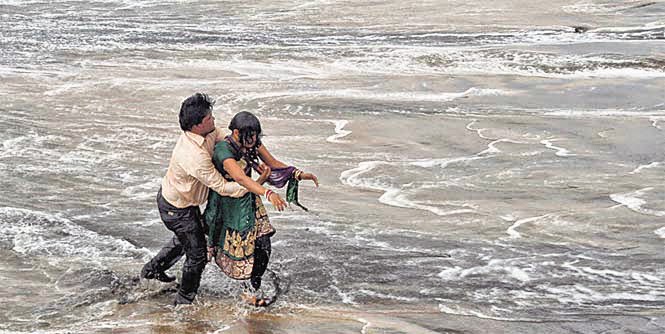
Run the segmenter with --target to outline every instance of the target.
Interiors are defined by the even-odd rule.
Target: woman
[[[262,132],[258,118],[249,112],[240,112],[234,116],[229,125],[232,134],[216,144],[213,159],[214,165],[227,180],[237,182],[250,190],[245,196],[238,198],[221,196],[215,192],[210,192],[204,216],[209,228],[208,250],[210,258],[214,257],[217,264],[229,277],[240,280],[250,279],[251,288],[257,292],[261,285],[261,278],[267,267],[271,251],[270,237],[276,232],[269,220],[261,198],[262,195],[281,212],[287,203],[276,193],[261,186],[266,181],[275,186],[281,188],[289,181],[289,194],[297,194],[297,183],[301,180],[312,180],[318,188],[318,179],[314,174],[302,172],[274,158],[260,140]],[[267,306],[272,300],[255,295],[249,297],[249,301],[257,306]],[[252,168],[262,174],[255,182],[251,177]],[[293,198],[297,204],[297,195]]]

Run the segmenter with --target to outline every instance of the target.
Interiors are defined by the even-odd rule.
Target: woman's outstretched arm
[[[289,166],[276,159],[268,150],[265,145],[261,145],[257,150],[259,157],[265,164],[274,169],[279,168],[285,168]],[[318,179],[315,174],[310,173],[302,172],[297,175],[299,180],[312,180],[315,184],[317,188],[319,186]]]
[[[224,170],[238,183],[242,185],[254,194],[260,195],[265,195],[268,190],[246,175],[234,159],[229,158],[223,161]],[[267,196],[267,198],[278,211],[283,211],[286,206],[286,203],[277,193],[271,192]]]

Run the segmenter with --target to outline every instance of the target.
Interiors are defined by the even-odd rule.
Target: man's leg
[[[170,282],[176,279],[175,277],[166,275],[165,272],[181,259],[184,254],[184,249],[176,236],[173,236],[173,238],[167,242],[156,256],[152,258],[149,262],[145,264],[141,272],[141,277],[149,279],[157,279],[164,282]]]
[[[185,254],[184,249],[176,235],[171,240],[166,243],[157,255],[144,265],[141,272],[141,277],[149,279],[157,279],[164,282],[170,282],[175,280],[175,277],[166,275],[165,271],[172,267]],[[159,212],[163,222],[169,230],[173,230],[169,226],[182,217],[188,214],[188,208],[182,209],[174,207],[161,196],[161,189],[157,192],[156,200]]]
[[[182,246],[186,257],[182,270],[182,276],[179,290],[175,300],[175,304],[188,304],[192,303],[197,293],[200,284],[201,276],[206,264],[206,257],[207,253],[205,235],[201,224],[199,211],[198,207],[192,207],[187,215],[174,224],[172,230],[176,235],[179,242]]]

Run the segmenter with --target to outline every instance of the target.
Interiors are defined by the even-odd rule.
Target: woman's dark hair
[[[211,112],[215,101],[205,94],[201,93],[197,93],[185,99],[182,103],[179,114],[179,120],[180,126],[183,131],[189,131],[196,125],[201,123],[203,119]]]
[[[241,144],[245,145],[250,143],[252,136],[256,135],[256,141],[253,146],[254,148],[258,148],[261,144],[262,131],[260,123],[257,117],[251,113],[246,111],[243,111],[236,114],[232,119],[228,127],[232,131],[237,129],[239,132],[239,139]]]

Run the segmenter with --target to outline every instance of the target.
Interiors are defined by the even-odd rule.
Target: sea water
[[[288,333],[604,332],[665,332],[665,99],[665,2],[636,0],[351,2],[329,1],[26,1],[0,0],[0,333],[136,332],[231,333]],[[213,264],[206,267],[195,306],[171,308],[176,286],[137,279],[140,269],[172,235],[160,221],[154,199],[179,132],[177,113],[181,101],[197,91],[216,97],[216,124],[224,129],[235,112],[250,110],[262,120],[265,146],[280,160],[319,176],[321,187],[303,181],[299,195],[308,212],[295,207],[280,213],[268,207],[277,232],[265,290],[281,292],[275,305],[258,311],[239,300],[240,284],[225,277]],[[169,272],[179,274],[180,264]]]

